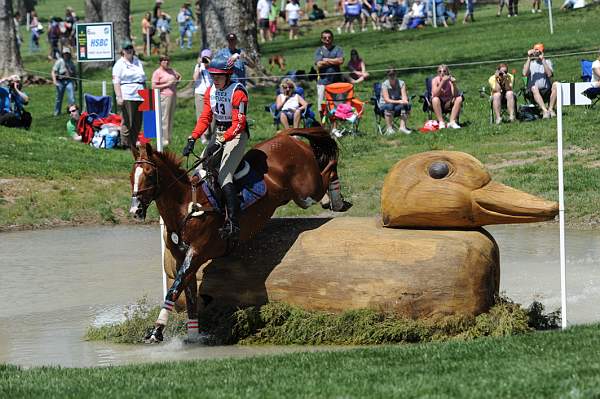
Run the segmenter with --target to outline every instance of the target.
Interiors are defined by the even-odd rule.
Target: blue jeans
[[[62,80],[57,80],[56,91],[56,96],[54,112],[55,116],[60,114],[62,107],[62,103],[65,91],[66,89],[67,95],[67,101],[69,105],[75,103],[74,96],[74,85],[72,80],[68,79],[64,79]]]
[[[386,114],[392,114],[395,116],[403,115],[409,113],[411,109],[411,104],[398,104],[386,103],[382,105],[381,104],[380,109]]]

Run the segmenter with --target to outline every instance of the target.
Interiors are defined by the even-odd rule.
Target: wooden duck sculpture
[[[386,176],[381,197],[383,223],[376,218],[342,217],[331,219],[292,219],[276,220],[240,254],[212,261],[198,273],[200,295],[238,305],[258,305],[271,301],[282,301],[312,310],[341,311],[368,307],[393,311],[406,317],[421,318],[441,314],[460,314],[475,315],[489,310],[499,292],[500,270],[498,246],[492,236],[480,226],[487,224],[535,222],[552,219],[558,212],[558,205],[493,181],[483,165],[476,158],[461,152],[433,151],[414,155],[398,162]]]

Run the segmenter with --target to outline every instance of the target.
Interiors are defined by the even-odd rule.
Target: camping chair
[[[316,119],[316,116],[314,112],[311,108],[311,104],[309,102],[307,107],[304,111],[301,119],[303,127],[307,128],[316,126],[319,124]],[[280,117],[281,111],[282,110],[278,110],[275,102],[265,107],[265,111],[270,112],[273,118],[273,123],[278,131],[281,123]],[[296,86],[295,93],[299,95],[303,98],[305,93],[304,89],[300,86]],[[280,90],[279,87],[276,91],[276,96],[280,95]]]
[[[370,102],[373,107],[375,118],[375,126],[379,134],[384,134],[385,123],[381,124],[384,122],[384,111],[380,109],[379,105],[379,101],[381,96],[381,82],[377,82],[373,84],[373,94],[371,97]],[[414,96],[409,96],[409,103],[417,96],[413,95]],[[394,118],[400,116],[400,112],[396,112],[398,113],[394,113]]]
[[[324,101],[321,105],[321,112],[323,116],[323,122],[328,123],[330,129],[335,126],[339,133],[337,134],[349,133],[357,135],[360,121],[364,108],[364,103],[354,96],[354,88],[351,83],[343,82],[329,84],[325,86]],[[337,107],[342,104],[346,104],[354,110],[352,116],[344,119],[336,115]]]
[[[582,75],[581,77],[583,82],[590,82],[592,77],[592,66],[593,62],[588,60],[581,60],[581,71]],[[588,108],[593,108],[600,99],[600,88],[592,87],[585,90],[582,94],[589,98],[593,103]]]
[[[112,105],[112,101],[111,97],[107,96],[94,96],[90,94],[86,93],[84,96],[86,105],[86,110],[88,114],[94,114],[101,118],[105,118],[111,113]]]
[[[425,89],[424,93],[420,96],[420,100],[423,104],[422,108],[424,112],[428,114],[428,119],[431,120],[433,115],[432,96],[432,84],[433,76],[425,78]],[[464,95],[464,91],[460,91],[459,95],[463,98],[463,109],[464,107],[465,100]],[[442,108],[443,115],[446,115],[450,113],[450,111],[447,111]],[[460,115],[459,115],[456,122],[459,123]]]
[[[480,97],[488,97],[489,103],[489,123],[494,125],[494,115],[493,104],[492,89],[484,86],[480,90]],[[523,92],[522,88],[518,93],[513,85],[513,94],[515,98],[514,101],[514,114],[517,118],[519,108],[518,105],[518,100],[519,94]],[[501,111],[507,111],[508,107],[506,97],[503,97],[501,101]]]

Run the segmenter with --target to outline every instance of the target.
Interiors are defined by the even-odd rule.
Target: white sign
[[[77,56],[78,62],[110,61],[114,61],[113,22],[102,22],[100,23],[88,23],[76,24],[77,50]]]
[[[592,87],[592,83],[588,82],[581,82],[577,83],[560,83],[562,91],[562,106],[573,105],[591,105],[591,100],[582,93],[589,88]]]

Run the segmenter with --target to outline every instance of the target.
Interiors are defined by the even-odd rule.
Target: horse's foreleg
[[[154,327],[152,331],[146,335],[145,340],[148,343],[162,342],[163,338],[163,330],[167,324],[170,312],[173,310],[175,302],[181,294],[184,283],[192,271],[195,273],[193,260],[195,252],[193,250],[191,246],[187,252],[183,261],[177,272],[175,280],[167,293],[162,307]]]

